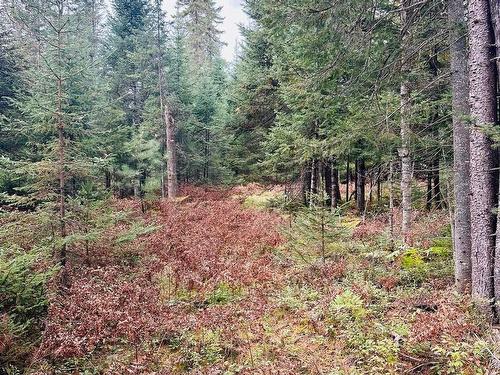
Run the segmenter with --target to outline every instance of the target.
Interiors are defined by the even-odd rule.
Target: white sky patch
[[[223,42],[226,43],[222,51],[222,56],[226,61],[230,62],[233,60],[236,47],[240,40],[240,35],[239,24],[248,24],[248,17],[244,12],[241,5],[241,0],[216,0],[217,4],[222,7],[222,16],[224,19],[223,23],[220,27],[223,32],[224,32],[221,37]],[[165,9],[169,17],[175,13],[175,6],[176,0],[165,0]]]

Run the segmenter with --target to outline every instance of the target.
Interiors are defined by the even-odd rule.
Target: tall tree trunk
[[[365,163],[364,159],[361,158],[356,160],[356,202],[357,208],[360,213],[364,212],[366,204],[365,190],[366,180],[366,170]]]
[[[401,202],[402,214],[402,225],[401,229],[404,242],[408,244],[411,229],[412,217],[411,201],[412,175],[412,163],[409,146],[410,142],[410,131],[409,120],[410,112],[409,108],[410,104],[410,97],[409,82],[404,80],[401,85],[401,147],[399,150],[399,154],[401,161],[401,194],[402,198]]]
[[[156,24],[157,62],[158,88],[160,112],[160,119],[163,124],[165,131],[161,132],[162,136],[160,137],[162,142],[162,154],[163,158],[168,147],[167,134],[166,136],[168,124],[166,123],[167,117],[165,113],[164,96],[163,87],[164,83],[163,70],[163,53],[161,35],[162,37],[162,20],[161,1],[156,1]],[[165,170],[164,163],[162,163],[161,170],[161,197],[165,199],[168,190],[167,183],[168,178],[165,178]]]
[[[404,8],[401,13],[401,21],[402,27],[401,36],[402,40],[401,47],[402,51],[401,62],[401,70],[402,80],[400,88],[401,106],[400,134],[401,138],[401,146],[399,150],[399,154],[401,161],[401,191],[402,199],[401,203],[402,213],[402,234],[404,242],[407,244],[409,240],[412,219],[411,200],[412,164],[410,153],[410,122],[411,112],[409,72],[410,74],[410,60],[408,56],[409,42],[409,31],[411,19],[408,8],[412,5],[412,0],[403,0],[402,4]]]
[[[489,310],[488,304],[494,296],[493,283],[493,266],[495,223],[493,211],[495,204],[495,183],[492,171],[495,166],[495,159],[491,141],[482,128],[485,125],[495,124],[497,119],[496,106],[496,80],[490,17],[488,0],[469,0],[469,31],[470,101],[472,122],[470,138],[471,212],[471,230],[472,236],[471,247],[472,269],[472,294],[475,299],[485,311]]]
[[[63,64],[62,59],[63,39],[63,26],[62,19],[64,11],[64,6],[63,2],[59,2],[58,5],[59,27],[57,31],[57,57],[58,71],[56,77],[57,92],[56,103],[56,117],[58,140],[58,165],[59,195],[59,209],[60,235],[63,241],[60,251],[59,258],[60,263],[63,268],[66,266],[67,254],[67,250],[65,241],[66,235],[66,207],[65,184],[65,171],[66,167],[65,154],[66,143],[65,136],[65,128],[63,114]],[[63,283],[65,283],[65,269],[63,269]]]
[[[175,139],[175,121],[169,110],[168,106],[165,106],[165,118],[166,128],[167,160],[167,194],[169,199],[175,199],[178,193],[177,170],[176,142]]]

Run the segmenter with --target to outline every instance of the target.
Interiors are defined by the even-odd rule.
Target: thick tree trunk
[[[452,96],[453,128],[454,172],[454,197],[455,201],[454,224],[454,247],[455,281],[456,288],[462,292],[470,291],[471,285],[471,229],[470,206],[470,138],[467,120],[470,113],[469,108],[469,91],[467,58],[465,10],[463,0],[449,0],[448,11],[448,16],[450,32],[451,76]]]
[[[366,170],[365,163],[364,159],[358,159],[356,162],[356,202],[357,208],[360,213],[364,213],[366,205],[366,196],[365,192],[366,178]]]
[[[177,170],[176,144],[175,139],[175,121],[169,110],[168,106],[165,106],[165,114],[164,112],[166,127],[167,161],[167,194],[169,199],[175,199],[178,193]]]
[[[401,36],[402,40],[401,47],[402,51],[401,62],[401,69],[402,81],[400,87],[401,112],[400,126],[401,146],[399,150],[399,154],[401,162],[401,191],[402,199],[401,203],[402,213],[402,234],[404,242],[408,244],[410,234],[412,217],[411,202],[412,163],[410,152],[410,120],[411,112],[409,75],[410,71],[408,54],[409,44],[409,31],[411,20],[408,10],[412,3],[412,0],[403,0],[402,4],[404,8],[401,14],[402,27]]]
[[[496,108],[496,80],[490,17],[488,0],[469,0],[469,44],[470,52],[469,56],[470,68],[470,99],[472,123],[470,135],[471,207],[471,225],[472,239],[471,243],[472,273],[472,294],[475,299],[485,311],[489,310],[488,305],[494,296],[493,283],[493,268],[495,221],[493,211],[495,204],[495,183],[492,170],[495,166],[495,159],[491,141],[481,126],[495,124],[497,119]]]

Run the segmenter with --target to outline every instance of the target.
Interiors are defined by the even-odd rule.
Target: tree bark
[[[451,75],[452,97],[453,135],[454,165],[454,198],[455,202],[454,223],[454,248],[455,282],[457,290],[464,292],[470,291],[471,285],[471,225],[470,202],[470,137],[467,119],[470,113],[469,106],[469,91],[467,58],[465,10],[463,0],[449,0],[448,11],[448,19],[450,30]]]
[[[64,3],[58,2],[58,13],[60,25],[57,31],[57,57],[58,71],[56,77],[57,94],[56,95],[56,117],[58,140],[58,169],[59,191],[59,209],[60,235],[63,241],[60,251],[59,257],[59,261],[63,269],[63,283],[65,283],[65,269],[67,258],[67,247],[65,242],[66,234],[66,206],[65,183],[65,171],[66,167],[65,152],[66,147],[65,130],[62,105],[63,103],[63,64],[62,59],[63,39],[63,28],[62,19],[64,11]]]
[[[166,128],[167,162],[167,194],[169,199],[175,199],[178,193],[177,170],[176,142],[175,139],[175,121],[169,110],[168,105],[165,105],[165,114],[164,112]]]
[[[495,183],[492,171],[495,166],[495,158],[492,148],[492,142],[484,132],[482,126],[495,124],[497,119],[496,108],[496,80],[490,17],[488,0],[469,0],[469,34],[470,100],[472,123],[470,137],[471,212],[471,221],[472,295],[486,313],[489,308],[489,304],[494,295],[493,284],[493,268],[495,221],[493,211],[495,204]]]
[[[402,199],[401,203],[402,213],[402,234],[405,244],[409,243],[412,217],[411,202],[412,163],[410,152],[410,124],[411,108],[410,95],[411,95],[409,78],[410,68],[410,60],[408,56],[410,34],[409,33],[411,18],[408,10],[412,3],[412,0],[402,0],[403,9],[401,13],[401,22],[402,26],[401,35],[402,40],[401,45],[402,52],[401,61],[401,73],[402,79],[400,87],[400,93],[401,107],[400,112],[401,116],[400,123],[401,146],[399,150],[399,154],[401,162],[401,191]]]

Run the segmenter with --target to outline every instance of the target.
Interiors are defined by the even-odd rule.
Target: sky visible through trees
[[[218,0],[218,5],[222,7],[221,14],[224,19],[222,26],[223,33],[221,38],[226,44],[222,49],[222,55],[225,60],[229,62],[233,61],[239,43],[241,43],[242,39],[239,26],[248,24],[249,19],[243,9],[242,2],[241,0]],[[175,0],[166,0],[164,6],[166,13],[171,15],[175,13]]]

